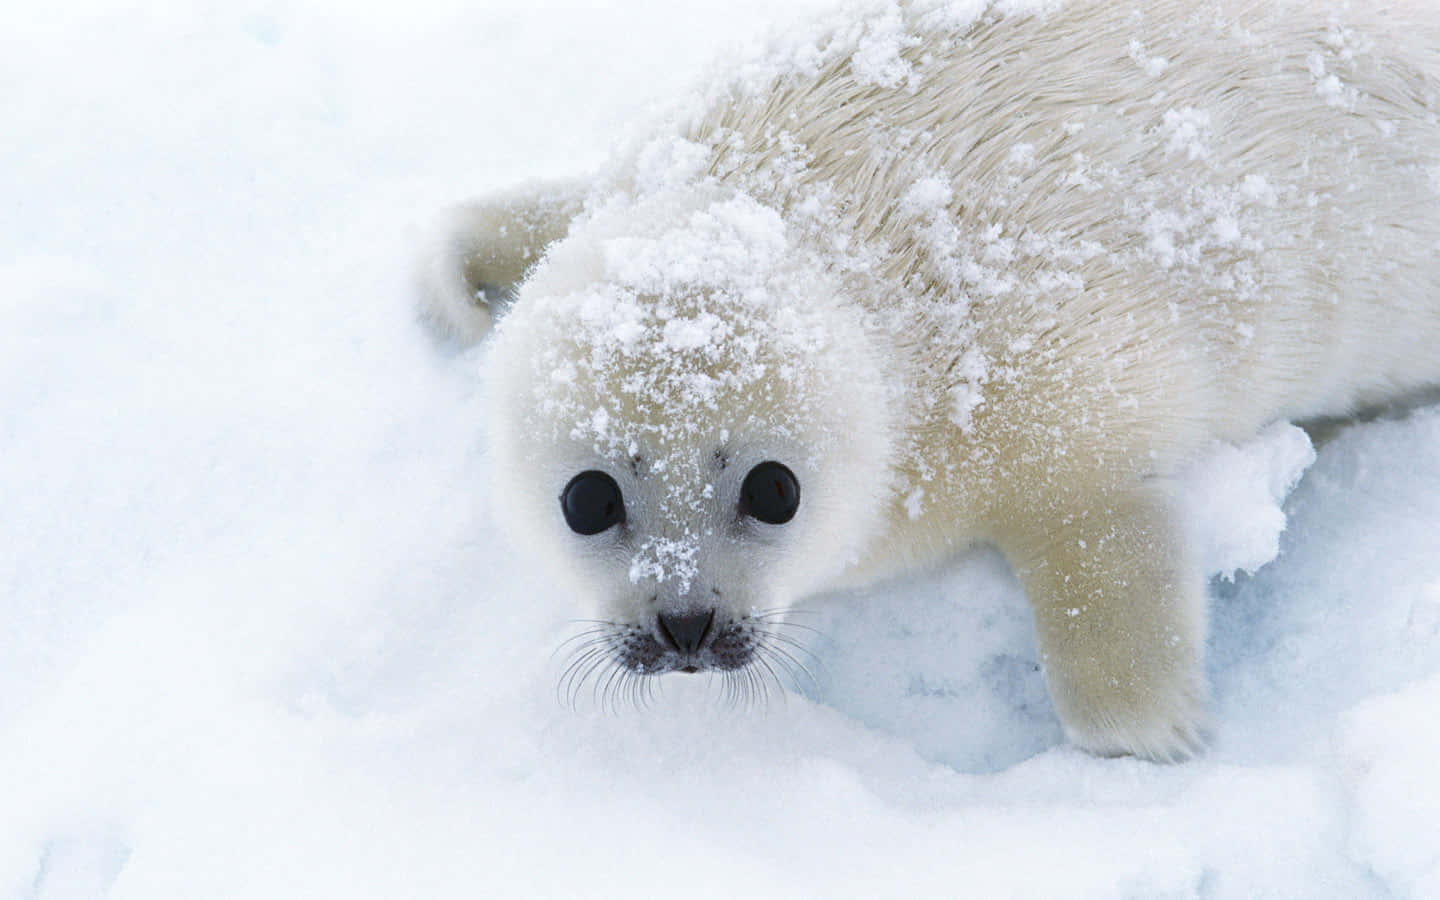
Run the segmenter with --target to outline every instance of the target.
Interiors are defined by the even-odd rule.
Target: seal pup
[[[470,342],[491,330],[491,304],[514,296],[486,354],[497,508],[519,542],[546,561],[600,625],[585,662],[636,684],[657,673],[708,670],[770,675],[787,663],[787,638],[775,622],[799,598],[839,583],[935,562],[978,540],[996,544],[1016,572],[1032,605],[1046,681],[1068,738],[1092,752],[1177,761],[1199,750],[1205,730],[1205,582],[1176,513],[1172,477],[1213,441],[1244,441],[1272,421],[1346,414],[1440,382],[1440,12],[1426,3],[1360,4],[1195,0],[949,3],[915,0],[854,5],[736,68],[592,180],[521,187],[458,209],[428,262],[424,309],[443,331]]]

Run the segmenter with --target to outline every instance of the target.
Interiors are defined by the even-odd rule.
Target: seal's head
[[[552,246],[496,332],[488,363],[496,497],[503,520],[527,548],[544,555],[598,625],[609,659],[631,673],[738,669],[780,658],[773,627],[794,598],[817,589],[855,559],[877,528],[889,472],[891,395],[857,305],[845,302],[839,280],[801,245],[779,214],[741,194],[695,191],[616,201],[576,223],[568,238]]]

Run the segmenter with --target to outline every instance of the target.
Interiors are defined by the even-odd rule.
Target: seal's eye
[[[595,535],[614,525],[625,521],[625,511],[621,490],[612,477],[602,471],[590,470],[576,475],[565,487],[560,497],[563,513],[567,523],[574,532],[583,535]]]
[[[793,473],[783,464],[771,460],[756,465],[747,475],[742,485],[740,497],[740,512],[766,523],[779,525],[790,521],[797,511],[800,498],[800,486]]]

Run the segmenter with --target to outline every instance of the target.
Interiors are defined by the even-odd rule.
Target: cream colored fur
[[[1167,479],[1212,439],[1244,439],[1273,420],[1339,414],[1440,381],[1440,49],[1435,2],[1341,4],[1250,0],[1076,0],[1025,13],[998,2],[977,16],[920,1],[868,4],[828,29],[790,40],[714,89],[698,108],[586,187],[538,187],[471,205],[435,259],[429,309],[465,339],[485,332],[490,316],[471,302],[477,286],[519,283],[519,297],[490,354],[500,495],[521,531],[609,618],[642,623],[676,596],[634,578],[637,544],[580,548],[557,520],[554,495],[570,472],[613,464],[627,455],[565,417],[602,406],[627,419],[654,444],[647,455],[677,461],[663,490],[637,476],[625,485],[627,498],[683,497],[687,512],[655,513],[652,527],[696,578],[725,582],[727,569],[753,567],[727,614],[784,605],[836,581],[934,561],[975,540],[998,544],[1018,573],[1033,606],[1047,680],[1068,736],[1088,750],[1170,760],[1195,752],[1204,732],[1205,585],[1175,520]],[[558,402],[542,349],[584,357],[596,332],[575,337],[570,306],[547,298],[600,296],[624,268],[616,248],[687,246],[704,224],[743,200],[783,223],[783,248],[744,258],[753,281],[842,334],[817,352],[799,382],[771,373],[702,409],[655,398],[616,406],[610,369]],[[729,502],[698,461],[746,423],[743,453],[804,457],[805,516],[751,554],[692,506]],[[724,278],[706,269],[638,293],[650,308],[741,319]],[[810,423],[768,442],[763,404],[808,396]],[[786,312],[745,305],[740,335],[789,326]],[[654,348],[629,358],[629,371],[667,364]],[[668,415],[695,425],[684,433],[657,427]]]
[[[530,183],[487,197],[484,201],[456,207],[449,212],[439,226],[421,276],[422,314],[441,334],[464,343],[473,343],[488,333],[492,324],[492,307],[502,306],[548,245],[563,236],[571,220],[580,212],[581,185],[573,183]]]

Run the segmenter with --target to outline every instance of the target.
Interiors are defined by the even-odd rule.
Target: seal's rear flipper
[[[549,244],[563,237],[582,206],[585,185],[578,181],[533,182],[455,207],[444,214],[421,262],[419,304],[423,318],[439,335],[469,345],[482,339]]]

